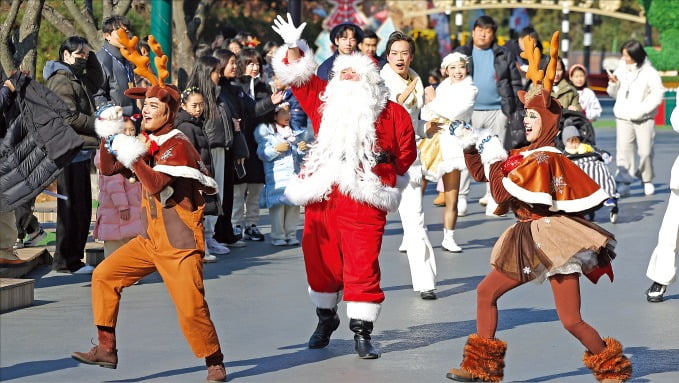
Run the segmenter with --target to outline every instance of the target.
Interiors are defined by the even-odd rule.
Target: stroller
[[[582,113],[568,110],[564,110],[560,123],[560,130],[556,139],[556,146],[570,159],[577,165],[605,191],[611,197],[604,202],[604,206],[610,207],[609,216],[610,222],[614,224],[617,222],[619,210],[618,203],[619,196],[615,179],[609,170],[608,165],[612,160],[612,156],[609,152],[596,148],[594,129],[591,123]],[[562,138],[564,130],[566,126],[574,126],[578,131],[581,142],[592,146],[595,151],[581,154],[571,154],[565,151],[565,143]],[[601,207],[597,207],[584,212],[590,221],[594,220],[595,212]]]

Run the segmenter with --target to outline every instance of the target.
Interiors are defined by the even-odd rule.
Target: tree
[[[659,33],[659,39],[661,47],[659,51],[651,47],[646,48],[650,60],[656,69],[665,71],[678,69],[677,62],[677,58],[679,55],[679,31],[676,26],[679,25],[679,3],[673,0],[652,0],[648,9],[648,21]]]
[[[8,76],[17,69],[29,72],[31,76],[34,76],[36,60],[36,49],[41,22],[41,12],[44,0],[30,0],[25,2],[23,13],[22,21],[18,31],[14,30],[14,25],[19,15],[19,12],[22,1],[18,0],[13,0],[0,29],[0,63],[3,69]]]

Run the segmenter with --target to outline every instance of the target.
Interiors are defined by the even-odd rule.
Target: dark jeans
[[[40,225],[38,220],[33,213],[33,207],[35,203],[35,198],[33,198],[16,207],[15,211],[16,225],[18,233],[17,239],[22,239],[28,234],[32,234],[40,230]]]
[[[224,185],[222,205],[223,214],[218,217],[215,227],[215,233],[213,238],[219,242],[229,244],[237,241],[233,231],[233,227],[231,223],[231,216],[233,208],[234,184],[234,165],[233,150],[227,150],[225,158]]]
[[[57,178],[57,192],[68,197],[68,200],[58,199],[57,204],[56,248],[53,258],[52,269],[58,271],[76,271],[85,265],[82,260],[89,232],[92,210],[92,204],[90,178],[90,160],[68,164]]]

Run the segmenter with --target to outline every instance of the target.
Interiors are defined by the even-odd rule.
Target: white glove
[[[103,109],[99,115],[99,118],[103,120],[121,120],[123,117],[123,111],[121,106],[115,105]]]
[[[485,164],[491,164],[499,161],[503,161],[507,159],[508,155],[503,146],[501,142],[497,136],[494,135],[485,137],[479,144],[479,151],[481,155],[482,162]]]
[[[456,121],[451,122],[450,130],[451,134],[458,138],[461,145],[463,149],[470,147],[475,146],[479,138],[477,132],[468,124],[458,120],[454,120]]]
[[[302,23],[299,27],[295,27],[292,20],[290,13],[287,13],[287,21],[285,21],[279,14],[274,21],[274,26],[271,27],[275,32],[281,36],[285,44],[289,48],[297,48],[302,32],[306,25],[306,22]]]
[[[104,105],[97,112],[95,122],[95,131],[99,137],[108,137],[117,134],[123,133],[124,125],[122,107],[114,105]]]

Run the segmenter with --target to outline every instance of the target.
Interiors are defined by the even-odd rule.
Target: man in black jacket
[[[509,116],[516,111],[518,101],[516,92],[521,89],[521,77],[515,64],[516,59],[510,51],[497,44],[495,33],[497,29],[497,25],[491,17],[484,15],[476,20],[473,26],[471,44],[459,47],[455,50],[471,57],[469,70],[475,85],[479,90],[472,118],[472,126],[476,129],[489,129],[492,134],[498,136],[503,144],[507,131],[507,125]],[[463,172],[460,190],[460,199],[464,199],[466,206],[466,198],[469,191],[470,178],[467,172]],[[486,215],[494,215],[494,211],[497,206],[488,192],[479,202],[486,205]]]
[[[102,47],[95,55],[100,63],[103,74],[103,81],[100,88],[94,95],[94,100],[97,108],[109,103],[123,107],[123,114],[127,116],[131,116],[140,112],[135,101],[125,96],[124,91],[135,86],[134,81],[133,65],[121,55],[120,50],[123,46],[119,40],[116,31],[120,28],[124,29],[131,37],[130,25],[129,20],[123,16],[113,15],[104,20],[102,28],[104,40]]]

